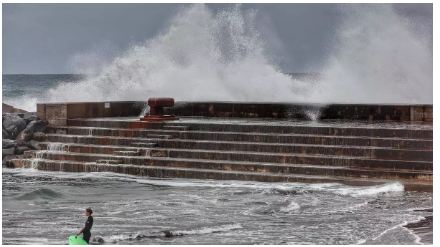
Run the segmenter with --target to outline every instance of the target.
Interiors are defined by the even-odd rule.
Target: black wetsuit
[[[85,227],[83,231],[83,238],[88,244],[91,236],[91,232],[90,231],[93,225],[93,218],[92,216],[88,216],[88,218],[85,224]]]

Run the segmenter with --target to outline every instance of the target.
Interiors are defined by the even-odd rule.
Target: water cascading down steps
[[[351,127],[334,124],[309,125],[305,124],[288,125],[274,121],[269,124],[238,122],[193,121],[189,118],[184,121],[175,121],[145,126],[136,124],[137,119],[129,119],[114,121],[110,119],[72,119],[67,121],[67,126],[49,128],[49,132],[41,145],[42,150],[26,152],[27,159],[10,160],[9,167],[31,167],[43,170],[81,172],[112,172],[155,177],[174,177],[185,178],[262,181],[271,182],[342,183],[352,185],[373,185],[397,180],[403,184],[406,190],[417,190],[428,191],[432,190],[432,128],[404,127],[383,125],[371,127],[367,124]]]

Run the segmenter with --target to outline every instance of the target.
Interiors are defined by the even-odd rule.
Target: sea
[[[51,89],[55,88],[63,83],[75,83],[86,77],[85,75],[77,74],[2,74],[2,91],[3,103],[5,103],[29,111],[36,111],[36,107],[35,103],[40,102],[44,102],[46,92]]]
[[[93,208],[94,224],[92,230],[92,243],[99,244],[250,244],[432,244],[432,227],[423,226],[412,229],[404,226],[410,223],[422,222],[427,216],[432,215],[432,193],[404,192],[401,183],[391,183],[378,186],[354,187],[338,184],[265,183],[257,182],[180,179],[158,179],[108,173],[82,173],[48,172],[29,169],[11,169],[3,168],[2,177],[3,192],[2,229],[3,244],[66,244],[68,236],[77,233],[83,226],[86,219],[84,208]]]
[[[402,185],[398,182],[375,186],[355,187],[339,184],[264,183],[260,182],[199,180],[187,179],[158,179],[108,173],[81,173],[49,172],[30,169],[14,169],[2,168],[2,244],[67,244],[67,238],[80,230],[85,223],[84,209],[90,207],[94,210],[94,224],[92,231],[92,244],[433,244],[432,222],[433,194],[426,192],[405,192]],[[44,92],[62,83],[76,83],[83,75],[3,75],[2,101],[15,106],[26,105],[22,101],[31,97],[40,98],[44,96]]]

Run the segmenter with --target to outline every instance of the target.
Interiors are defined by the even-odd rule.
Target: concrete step
[[[114,164],[119,163],[123,164],[144,165],[170,167],[180,167],[202,169],[241,171],[262,172],[270,172],[284,174],[304,174],[309,175],[332,176],[360,177],[365,178],[377,178],[396,179],[400,178],[409,179],[432,180],[432,171],[414,171],[402,169],[396,170],[382,169],[353,168],[341,166],[329,166],[289,164],[275,164],[269,163],[247,162],[227,161],[221,160],[217,161],[213,160],[184,159],[156,157],[110,156],[105,154],[65,153],[59,153],[45,152],[39,158],[51,160],[65,160],[83,162],[88,162],[109,163]],[[108,159],[115,162],[107,162]],[[104,159],[107,161],[102,161]]]
[[[433,138],[432,125],[420,125],[400,123],[363,123],[359,124],[343,122],[328,122],[323,123],[305,122],[269,121],[262,123],[250,123],[243,120],[233,123],[226,121],[222,122],[218,120],[209,122],[184,122],[174,121],[163,123],[151,123],[134,120],[125,120],[111,121],[108,119],[95,120],[91,119],[71,119],[67,121],[68,126],[81,126],[94,127],[117,128],[123,128],[162,129],[166,126],[185,126],[192,130],[231,132],[244,132],[273,133],[296,134],[330,135],[339,136],[357,136],[407,138],[414,139],[427,139],[429,140]]]
[[[141,156],[142,154],[142,153],[138,151],[124,150],[116,150],[118,151],[113,151],[113,154],[120,156]]]
[[[210,131],[199,131],[197,130],[185,131],[154,129],[150,129],[146,130],[140,129],[102,128],[92,127],[94,136],[114,136],[125,137],[152,138],[156,135],[162,136],[166,139],[173,138],[183,139],[202,140],[230,141],[243,142],[283,143],[331,145],[390,147],[401,149],[432,150],[432,140],[409,139],[401,138],[384,138],[370,137],[344,136],[334,136],[298,134],[261,133],[226,132]],[[88,135],[90,127],[82,127],[69,126],[65,127],[49,128],[49,133],[67,134],[74,135]]]
[[[265,172],[255,172],[233,171],[202,169],[174,167],[151,166],[149,165],[145,166],[124,164],[110,164],[88,163],[69,161],[61,161],[40,159],[35,167],[42,170],[55,171],[82,172],[111,172],[142,176],[165,178],[187,178],[206,179],[229,180],[238,180],[268,182],[289,182],[312,183],[339,183],[358,186],[363,185],[377,185],[389,182],[391,180],[377,179],[350,178],[344,177],[330,176],[321,176],[298,174],[285,174]],[[432,182],[428,181],[401,180],[398,180],[403,183],[405,190],[428,191],[432,191]],[[33,161],[26,159],[19,160],[15,159],[8,162],[9,167],[20,168],[27,167],[31,167]]]
[[[84,144],[74,143],[64,143],[63,151],[66,151],[82,153],[87,153],[110,154],[121,155],[128,154],[124,156],[140,156],[146,155],[150,148],[138,147],[121,146],[99,145]],[[43,142],[40,144],[43,150],[47,150],[47,147],[52,143],[48,142]]]
[[[359,136],[382,137],[394,137],[420,139],[432,139],[433,135],[432,129],[432,125],[419,125],[403,123],[361,123],[357,124],[353,122],[329,122],[325,123],[302,122],[294,123],[270,121],[266,123],[233,123],[224,122],[219,124],[217,120],[216,122],[204,123],[194,123],[188,122],[181,123],[177,122],[172,124],[176,126],[179,125],[187,126],[192,130],[219,131],[226,132],[230,131],[235,132],[248,132],[271,133],[276,133],[311,134],[345,136]]]
[[[178,149],[195,149],[218,150],[231,150],[255,152],[285,153],[290,154],[296,153],[309,154],[334,155],[352,157],[360,156],[369,158],[395,160],[424,161],[432,161],[432,151],[422,150],[412,150],[370,147],[341,146],[319,145],[295,144],[258,143],[248,142],[205,141],[195,140],[161,139],[132,138],[120,137],[92,136],[72,135],[47,134],[47,140],[51,142],[78,143],[101,145],[129,146],[133,143],[145,142],[148,143],[157,143],[158,147]]]
[[[163,129],[175,130],[182,131],[188,131],[190,128],[188,126],[180,125],[169,125],[167,124],[163,126]]]
[[[147,148],[156,147],[157,145],[157,143],[149,142],[133,142],[129,144],[132,146],[134,146]]]
[[[140,148],[124,146],[98,145],[74,143],[65,143],[65,150],[78,153],[86,153],[107,154],[112,155],[119,150],[138,152],[142,156],[182,158],[209,160],[249,161],[252,162],[262,162],[288,164],[302,164],[352,167],[382,169],[390,169],[394,170],[398,169],[419,170],[432,170],[432,162],[414,161],[390,160],[374,159],[358,157],[346,157],[326,155],[271,153],[251,152],[230,150],[226,151],[220,150],[177,149],[157,148]],[[47,143],[41,143],[43,150],[49,144]]]
[[[159,134],[149,134],[145,137],[148,138],[152,138],[165,139],[169,139],[173,138],[173,135]]]
[[[122,163],[121,160],[115,159],[97,159],[99,160],[95,160],[94,162],[102,164],[118,164]],[[44,158],[44,155],[43,156]]]
[[[130,118],[129,120],[123,119],[107,118],[93,119],[87,118],[89,119],[67,119],[67,125],[70,126],[98,127],[115,128],[119,128],[142,129],[158,129],[162,128],[165,124],[165,122],[155,122],[139,121],[139,118]]]
[[[239,151],[221,151],[190,149],[164,149],[155,148],[150,150],[150,156],[155,157],[165,157],[191,159],[240,161],[261,162],[288,164],[305,164],[314,165],[337,166],[341,166],[357,168],[389,169],[396,170],[400,169],[419,170],[432,170],[433,166],[433,162],[419,161],[387,160],[357,157],[346,157],[331,155],[295,154],[266,153]]]

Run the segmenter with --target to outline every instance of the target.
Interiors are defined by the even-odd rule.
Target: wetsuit
[[[88,244],[91,236],[91,232],[90,231],[93,225],[93,218],[92,216],[88,216],[88,218],[85,224],[85,227],[83,231],[83,238]]]

